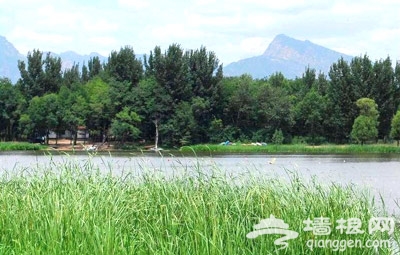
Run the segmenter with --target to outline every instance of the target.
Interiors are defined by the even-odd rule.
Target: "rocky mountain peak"
[[[223,73],[229,76],[238,76],[245,73],[252,75],[255,78],[263,78],[276,72],[280,72],[288,78],[300,77],[304,71],[306,67],[314,68],[327,74],[331,65],[342,57],[346,60],[351,60],[352,57],[313,43],[308,40],[303,41],[295,39],[283,34],[278,34],[273,40],[262,55],[250,58],[244,59],[226,66]]]

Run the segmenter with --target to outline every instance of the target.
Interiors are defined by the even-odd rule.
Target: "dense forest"
[[[69,130],[75,143],[78,127],[86,127],[95,142],[109,140],[121,145],[130,142],[145,141],[152,144],[157,138],[160,144],[170,147],[208,142],[237,141],[271,142],[279,136],[284,137],[284,143],[305,142],[312,144],[329,143],[343,143],[398,139],[400,135],[400,116],[398,112],[400,101],[400,63],[393,68],[391,58],[371,61],[367,55],[353,58],[350,63],[340,59],[332,65],[328,74],[318,73],[313,69],[305,67],[303,76],[289,81],[280,72],[260,80],[247,75],[237,77],[224,77],[217,55],[203,47],[196,50],[183,50],[179,44],[172,44],[164,51],[158,46],[141,60],[136,56],[132,47],[127,46],[111,53],[106,64],[94,57],[82,65],[75,64],[72,68],[62,71],[61,59],[37,50],[28,53],[26,63],[21,61],[17,64],[22,78],[14,85],[6,78],[0,78],[0,136],[2,141],[27,140],[39,136],[48,136],[50,131],[61,133]]]

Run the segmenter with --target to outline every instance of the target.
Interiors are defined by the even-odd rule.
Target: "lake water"
[[[127,153],[103,154],[92,155],[84,154],[70,155],[60,154],[51,156],[36,152],[1,152],[0,157],[0,169],[1,173],[16,171],[23,169],[34,169],[39,166],[44,167],[71,161],[75,162],[83,167],[89,162],[97,167],[103,172],[111,172],[114,176],[128,173],[139,174],[145,169],[162,173],[172,176],[180,172],[193,171],[200,164],[202,170],[211,171],[216,168],[231,176],[243,178],[251,175],[275,178],[287,178],[288,170],[293,171],[306,180],[316,177],[320,182],[325,183],[353,184],[357,186],[369,188],[378,199],[381,194],[384,199],[389,212],[400,216],[400,209],[396,203],[400,201],[400,155],[275,155],[231,155],[195,157],[175,157],[170,155],[144,154],[138,156]]]

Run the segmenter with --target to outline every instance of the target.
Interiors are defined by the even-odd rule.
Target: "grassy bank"
[[[391,144],[387,144],[357,145],[352,144],[348,145],[327,145],[313,146],[301,144],[289,145],[273,145],[259,146],[238,144],[225,146],[224,145],[210,144],[201,144],[203,145],[184,146],[179,149],[183,153],[210,153],[214,154],[223,153],[294,153],[317,154],[351,154],[374,153],[400,153],[400,147]]]
[[[356,237],[342,234],[333,228],[331,235],[327,237],[314,235],[310,232],[303,231],[303,221],[308,218],[327,217],[333,222],[341,218],[361,218],[364,231],[369,219],[377,214],[373,201],[365,194],[351,186],[342,187],[337,185],[323,186],[315,182],[304,182],[294,174],[290,174],[290,180],[267,179],[246,177],[234,180],[228,179],[218,168],[205,174],[200,162],[194,169],[187,169],[185,174],[166,179],[162,174],[153,174],[155,169],[139,166],[143,172],[139,177],[127,174],[121,177],[100,174],[97,168],[89,162],[79,166],[73,162],[63,162],[62,164],[50,163],[49,168],[33,169],[23,169],[18,173],[3,175],[1,180],[0,211],[0,254],[293,254],[340,254],[330,249],[315,248],[314,253],[306,246],[307,240],[328,238],[333,239],[347,239]],[[261,219],[269,218],[271,214],[289,224],[291,230],[299,232],[299,237],[288,241],[288,249],[275,252],[277,248],[273,243],[280,235],[265,235],[251,240],[245,237]],[[374,254],[372,249],[349,248],[341,254]],[[386,239],[385,233],[371,235],[367,233],[357,235],[356,239]],[[389,254],[388,249],[382,249],[379,254]]]
[[[47,148],[47,147],[43,145],[25,142],[0,142],[0,151],[12,151],[31,150],[43,150]]]

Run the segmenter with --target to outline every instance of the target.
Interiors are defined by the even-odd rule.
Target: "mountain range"
[[[313,68],[318,71],[328,73],[330,66],[342,57],[347,61],[351,61],[352,57],[313,43],[307,40],[303,41],[295,39],[281,33],[275,37],[262,55],[243,59],[229,64],[224,67],[224,76],[239,76],[243,74],[249,74],[254,78],[262,78],[267,77],[276,72],[280,72],[287,78],[292,79],[296,77],[301,77],[307,67]],[[20,75],[18,68],[18,60],[22,60],[26,61],[26,56],[22,54],[4,37],[0,35],[0,77],[8,77],[14,84],[19,79]],[[96,53],[91,53],[88,55],[81,55],[72,51],[68,51],[60,54],[50,53],[54,56],[59,56],[62,61],[62,69],[69,68],[75,63],[80,64],[87,63],[90,58],[95,56],[99,57],[101,62],[106,62],[108,58]]]
[[[326,74],[329,72],[330,66],[342,57],[347,61],[351,61],[352,57],[313,43],[307,40],[301,41],[282,34],[276,36],[262,55],[244,59],[231,63],[224,68],[224,76],[238,76],[244,74],[250,74],[254,78],[264,78],[276,72],[280,72],[287,78],[292,79],[297,77],[301,77],[307,67],[309,67]]]
[[[27,60],[26,56],[22,54],[15,48],[13,44],[8,41],[4,36],[0,36],[0,77],[6,77],[10,79],[14,83],[16,83],[20,77],[20,73],[18,67],[18,61],[21,60],[26,62]],[[58,54],[51,52],[52,57],[60,57],[62,62],[62,70],[72,67],[75,63],[80,64],[80,68],[85,62],[87,64],[90,58],[97,56],[100,60],[101,63],[106,62],[108,58],[98,53],[93,52],[88,55],[81,55],[75,52],[71,51],[68,51]],[[44,55],[48,53],[45,51]]]
[[[20,76],[20,73],[18,69],[18,60],[22,60],[26,57],[25,56],[19,53],[17,49],[9,42],[8,42],[6,38],[2,36],[0,36],[0,77],[6,77],[10,79],[15,83]]]

